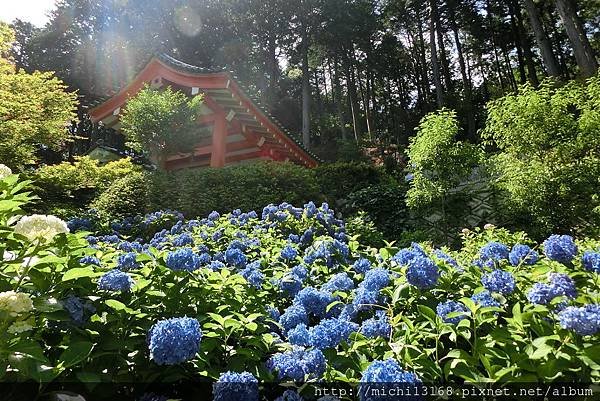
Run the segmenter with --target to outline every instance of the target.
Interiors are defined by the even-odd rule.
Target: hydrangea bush
[[[600,380],[599,243],[592,239],[576,240],[567,236],[552,236],[542,244],[534,244],[524,235],[493,227],[463,232],[462,250],[435,249],[429,244],[415,244],[403,249],[391,246],[380,249],[362,246],[359,238],[351,236],[327,204],[296,207],[286,203],[266,206],[261,213],[236,211],[226,214],[212,213],[205,218],[187,220],[179,213],[169,211],[125,219],[109,233],[70,230],[67,225],[51,217],[21,217],[21,206],[28,201],[27,184],[4,172],[0,184],[0,253],[4,256],[0,276],[0,360],[3,381],[63,382],[167,382],[208,379],[215,381],[214,399],[230,399],[242,383],[250,387],[248,395],[255,400],[256,388],[262,382],[320,380],[359,383],[399,381],[407,382],[559,381]],[[280,399],[298,399],[305,395],[281,388]]]

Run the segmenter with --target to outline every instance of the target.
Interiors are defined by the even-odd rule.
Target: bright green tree
[[[551,232],[565,232],[575,229],[588,230],[600,226],[600,196],[598,192],[600,181],[600,76],[595,76],[585,84],[573,82],[559,88],[549,81],[537,89],[525,85],[518,94],[505,96],[489,104],[487,124],[483,134],[488,141],[499,149],[498,153],[488,161],[497,174],[497,185],[501,190],[504,213],[519,227],[543,237]]]
[[[128,146],[138,151],[144,151],[156,159],[159,165],[163,165],[167,155],[180,152],[186,152],[199,140],[197,119],[203,96],[196,96],[190,99],[184,93],[172,90],[169,86],[163,90],[158,90],[146,87],[133,98],[128,101],[125,113],[121,119],[122,129],[128,138]]]
[[[36,153],[40,147],[48,147],[52,149],[59,150],[71,139],[67,127],[76,117],[74,111],[76,107],[76,94],[67,92],[65,85],[50,72],[40,72],[36,71],[30,74],[15,67],[10,56],[9,51],[14,38],[14,32],[5,24],[0,22],[0,161],[16,170],[21,170],[26,166],[37,162]]]
[[[407,205],[419,216],[430,220],[437,238],[451,241],[451,237],[461,227],[469,225],[471,209],[469,203],[475,189],[471,178],[477,171],[482,159],[482,152],[477,146],[457,140],[459,126],[455,112],[447,109],[443,109],[437,112],[431,113],[423,118],[417,130],[417,135],[411,139],[407,152],[412,176],[407,194]]]

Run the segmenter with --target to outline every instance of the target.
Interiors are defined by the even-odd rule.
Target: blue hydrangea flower
[[[471,296],[471,300],[473,301],[478,305],[482,307],[500,307],[501,305],[491,294],[489,291],[485,290]]]
[[[379,337],[388,338],[391,333],[391,326],[388,318],[385,312],[380,310],[376,312],[376,316],[363,321],[360,331],[365,337],[370,338],[375,338]]]
[[[359,325],[348,320],[332,318],[330,319],[323,320],[317,325],[313,327],[309,330],[310,336],[310,345],[318,349],[335,348],[341,341],[346,341],[351,333],[358,331]]]
[[[313,217],[317,212],[317,208],[314,202],[311,201],[304,205],[304,210],[307,217]]]
[[[281,396],[275,399],[275,401],[304,401],[304,398],[299,395],[296,391],[288,390],[286,390]]]
[[[114,269],[102,275],[98,281],[98,289],[103,290],[118,292],[128,292],[134,284],[133,280],[128,274],[117,269]]]
[[[558,318],[561,326],[565,329],[571,330],[580,335],[594,335],[600,331],[600,305],[596,304],[589,304],[582,307],[567,307],[558,314]]]
[[[435,286],[439,277],[439,273],[437,265],[428,257],[418,255],[409,262],[409,266],[406,272],[406,276],[408,283],[421,289],[428,289]]]
[[[296,249],[295,249],[290,245],[286,245],[282,250],[280,255],[281,259],[286,260],[293,260],[297,257],[298,253]]]
[[[202,334],[199,323],[196,319],[187,317],[179,317],[160,321],[153,325],[149,332],[149,342],[150,358],[155,361],[158,365],[171,365],[178,364],[191,359],[195,356],[198,351]]]
[[[305,323],[301,323],[292,329],[288,331],[287,336],[289,343],[293,345],[308,347],[311,345],[311,337],[308,328]]]
[[[488,290],[492,292],[497,292],[506,295],[511,293],[514,291],[516,284],[515,280],[512,274],[508,272],[498,269],[493,271],[482,276],[481,281],[484,287]]]
[[[194,241],[192,237],[189,233],[183,233],[176,237],[173,241],[173,245],[176,247],[182,247],[188,245],[194,246]]]
[[[396,253],[391,259],[393,261],[402,266],[407,265],[415,258],[421,256],[425,256],[413,248],[403,248]]]
[[[452,257],[440,249],[436,249],[433,253],[437,258],[447,263],[457,269],[461,269],[461,268],[457,261]]]
[[[585,251],[582,257],[582,261],[583,265],[587,270],[592,271],[596,273],[600,273],[600,252]]]
[[[303,287],[303,282],[301,278],[294,274],[286,274],[282,279],[278,281],[279,288],[286,294],[294,298]]]
[[[277,353],[270,358],[267,363],[267,369],[277,372],[279,380],[288,379],[296,381],[305,381],[306,378],[320,378],[325,371],[326,365],[326,360],[321,350],[317,349],[307,350],[301,347],[294,347],[294,349],[283,353]]]
[[[237,373],[229,371],[229,372],[222,373],[217,382],[213,384],[213,401],[259,401],[259,394],[258,381],[251,373],[247,372]]]
[[[118,269],[123,270],[129,270],[138,268],[140,266],[136,259],[136,254],[132,252],[122,254],[118,256],[117,261],[117,265]]]
[[[193,271],[201,267],[201,261],[199,256],[190,248],[181,248],[174,251],[169,252],[166,259],[166,265],[171,269],[177,271]]]
[[[544,253],[549,259],[564,263],[570,263],[579,251],[572,236],[567,235],[552,235],[543,242]]]
[[[242,270],[240,274],[247,280],[249,284],[258,289],[260,289],[264,280],[264,274],[259,270],[255,268],[251,267],[247,267]]]
[[[305,266],[301,265],[297,265],[292,268],[291,273],[295,275],[299,278],[303,280],[307,278],[308,274],[308,271]]]
[[[214,260],[210,262],[209,268],[214,271],[217,271],[222,269],[225,268],[225,264],[222,262],[218,260]]]
[[[142,250],[142,246],[139,242],[135,242],[123,241],[117,246],[117,249],[127,252],[141,252]]]
[[[225,259],[227,263],[234,266],[239,268],[243,268],[247,263],[247,259],[244,253],[240,249],[236,248],[229,247],[225,253]]]
[[[279,323],[283,328],[285,332],[289,331],[295,327],[299,324],[308,324],[308,315],[306,309],[302,306],[293,304],[285,310],[283,314],[279,317]]]
[[[70,294],[62,303],[64,307],[69,313],[75,325],[80,326],[84,324],[89,317],[89,315],[93,314],[96,310],[92,304],[88,302],[82,302],[81,299]]]
[[[342,291],[346,291],[350,290],[354,288],[354,283],[350,277],[344,272],[338,273],[332,276],[321,288],[323,290],[329,292]]]
[[[549,273],[549,279],[550,283],[553,288],[555,293],[559,296],[561,295],[570,298],[576,298],[577,294],[575,283],[571,277],[566,274],[562,273]]]
[[[369,309],[371,305],[376,305],[380,302],[379,291],[372,291],[360,286],[356,290],[352,291],[354,296],[352,304],[360,309]]]
[[[300,243],[300,236],[296,234],[292,233],[293,234],[289,234],[288,239],[291,242],[296,244]]]
[[[278,321],[280,317],[280,313],[278,309],[270,305],[266,308],[268,315],[269,313],[270,318],[276,321]]]
[[[358,258],[360,259],[356,260],[352,266],[355,271],[360,274],[364,274],[365,273],[371,268],[371,264],[369,260],[364,258]]]
[[[333,301],[333,299],[330,293],[326,291],[317,290],[315,287],[307,287],[298,292],[293,301],[294,304],[303,306],[306,311],[318,317],[323,317],[325,314],[327,305]]]
[[[544,305],[549,303],[556,295],[551,285],[544,283],[534,283],[533,287],[528,291],[527,296],[530,303]]]
[[[503,260],[508,259],[509,255],[509,248],[504,244],[497,242],[490,242],[483,246],[480,250],[480,255],[483,260],[490,260],[499,261]]]
[[[469,314],[469,310],[461,303],[453,301],[446,301],[437,305],[436,309],[437,315],[441,317],[444,322],[453,324],[457,324]],[[452,317],[447,317],[451,313],[463,313],[460,315]]]
[[[539,259],[539,255],[536,251],[532,250],[529,246],[521,244],[515,244],[509,254],[509,261],[511,265],[516,266],[520,264],[531,265],[535,264]]]
[[[388,401],[390,398],[389,394],[389,389],[396,388],[400,386],[405,386],[410,389],[416,385],[422,384],[417,375],[411,372],[404,371],[396,361],[392,359],[388,359],[383,361],[377,360],[371,363],[363,373],[360,381],[359,392],[361,401]],[[370,392],[371,388],[370,383],[379,383],[376,388],[380,391],[382,390],[385,392],[379,394]]]
[[[83,265],[85,264],[89,264],[93,265],[100,266],[100,261],[97,257],[89,255],[82,257],[79,261],[79,263]]]
[[[378,291],[385,287],[389,284],[390,276],[389,271],[385,269],[381,268],[377,268],[369,270],[365,274],[365,276],[361,286],[370,291]]]
[[[212,221],[215,221],[219,219],[220,218],[220,214],[217,211],[213,211],[208,215],[208,219]]]

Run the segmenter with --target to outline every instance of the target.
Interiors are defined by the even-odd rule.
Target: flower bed
[[[325,203],[319,207],[310,202],[301,209],[288,204],[268,205],[261,213],[235,211],[224,216],[214,212],[205,218],[186,221],[178,212],[159,212],[113,224],[110,232],[76,231],[93,227],[92,222],[82,219],[66,224],[49,216],[18,217],[21,207],[27,200],[26,183],[5,171],[0,182],[0,251],[4,256],[0,278],[0,363],[7,367],[3,382],[80,383],[91,393],[98,383],[166,383],[215,379],[214,399],[231,400],[241,384],[247,387],[243,400],[257,400],[259,383],[315,381],[433,383],[544,381],[597,381],[600,377],[600,325],[599,288],[600,256],[597,242],[587,239],[575,242],[570,236],[553,236],[537,247],[522,233],[513,234],[494,227],[463,233],[464,246],[458,253],[433,248],[427,244],[414,244],[409,248],[368,248],[345,232],[344,224]]]

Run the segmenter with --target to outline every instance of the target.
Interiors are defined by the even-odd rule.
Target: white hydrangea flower
[[[11,291],[4,292],[0,292],[0,309],[8,312],[10,316],[15,317],[22,313],[25,313],[33,310],[33,303],[29,295],[29,294],[19,292]]]
[[[10,168],[3,164],[0,164],[0,180],[1,180],[7,177],[12,174],[12,170]]]
[[[49,241],[57,235],[61,233],[68,233],[69,230],[65,222],[55,216],[49,215],[40,215],[34,214],[34,215],[22,217],[14,226],[14,232],[26,237],[31,241],[39,240],[42,241]]]
[[[27,319],[29,320],[21,321],[16,321],[6,330],[10,333],[15,334],[19,334],[26,331],[33,329],[33,319]]]
[[[17,257],[16,253],[12,251],[4,251],[3,254],[3,261],[12,261],[16,259]]]

